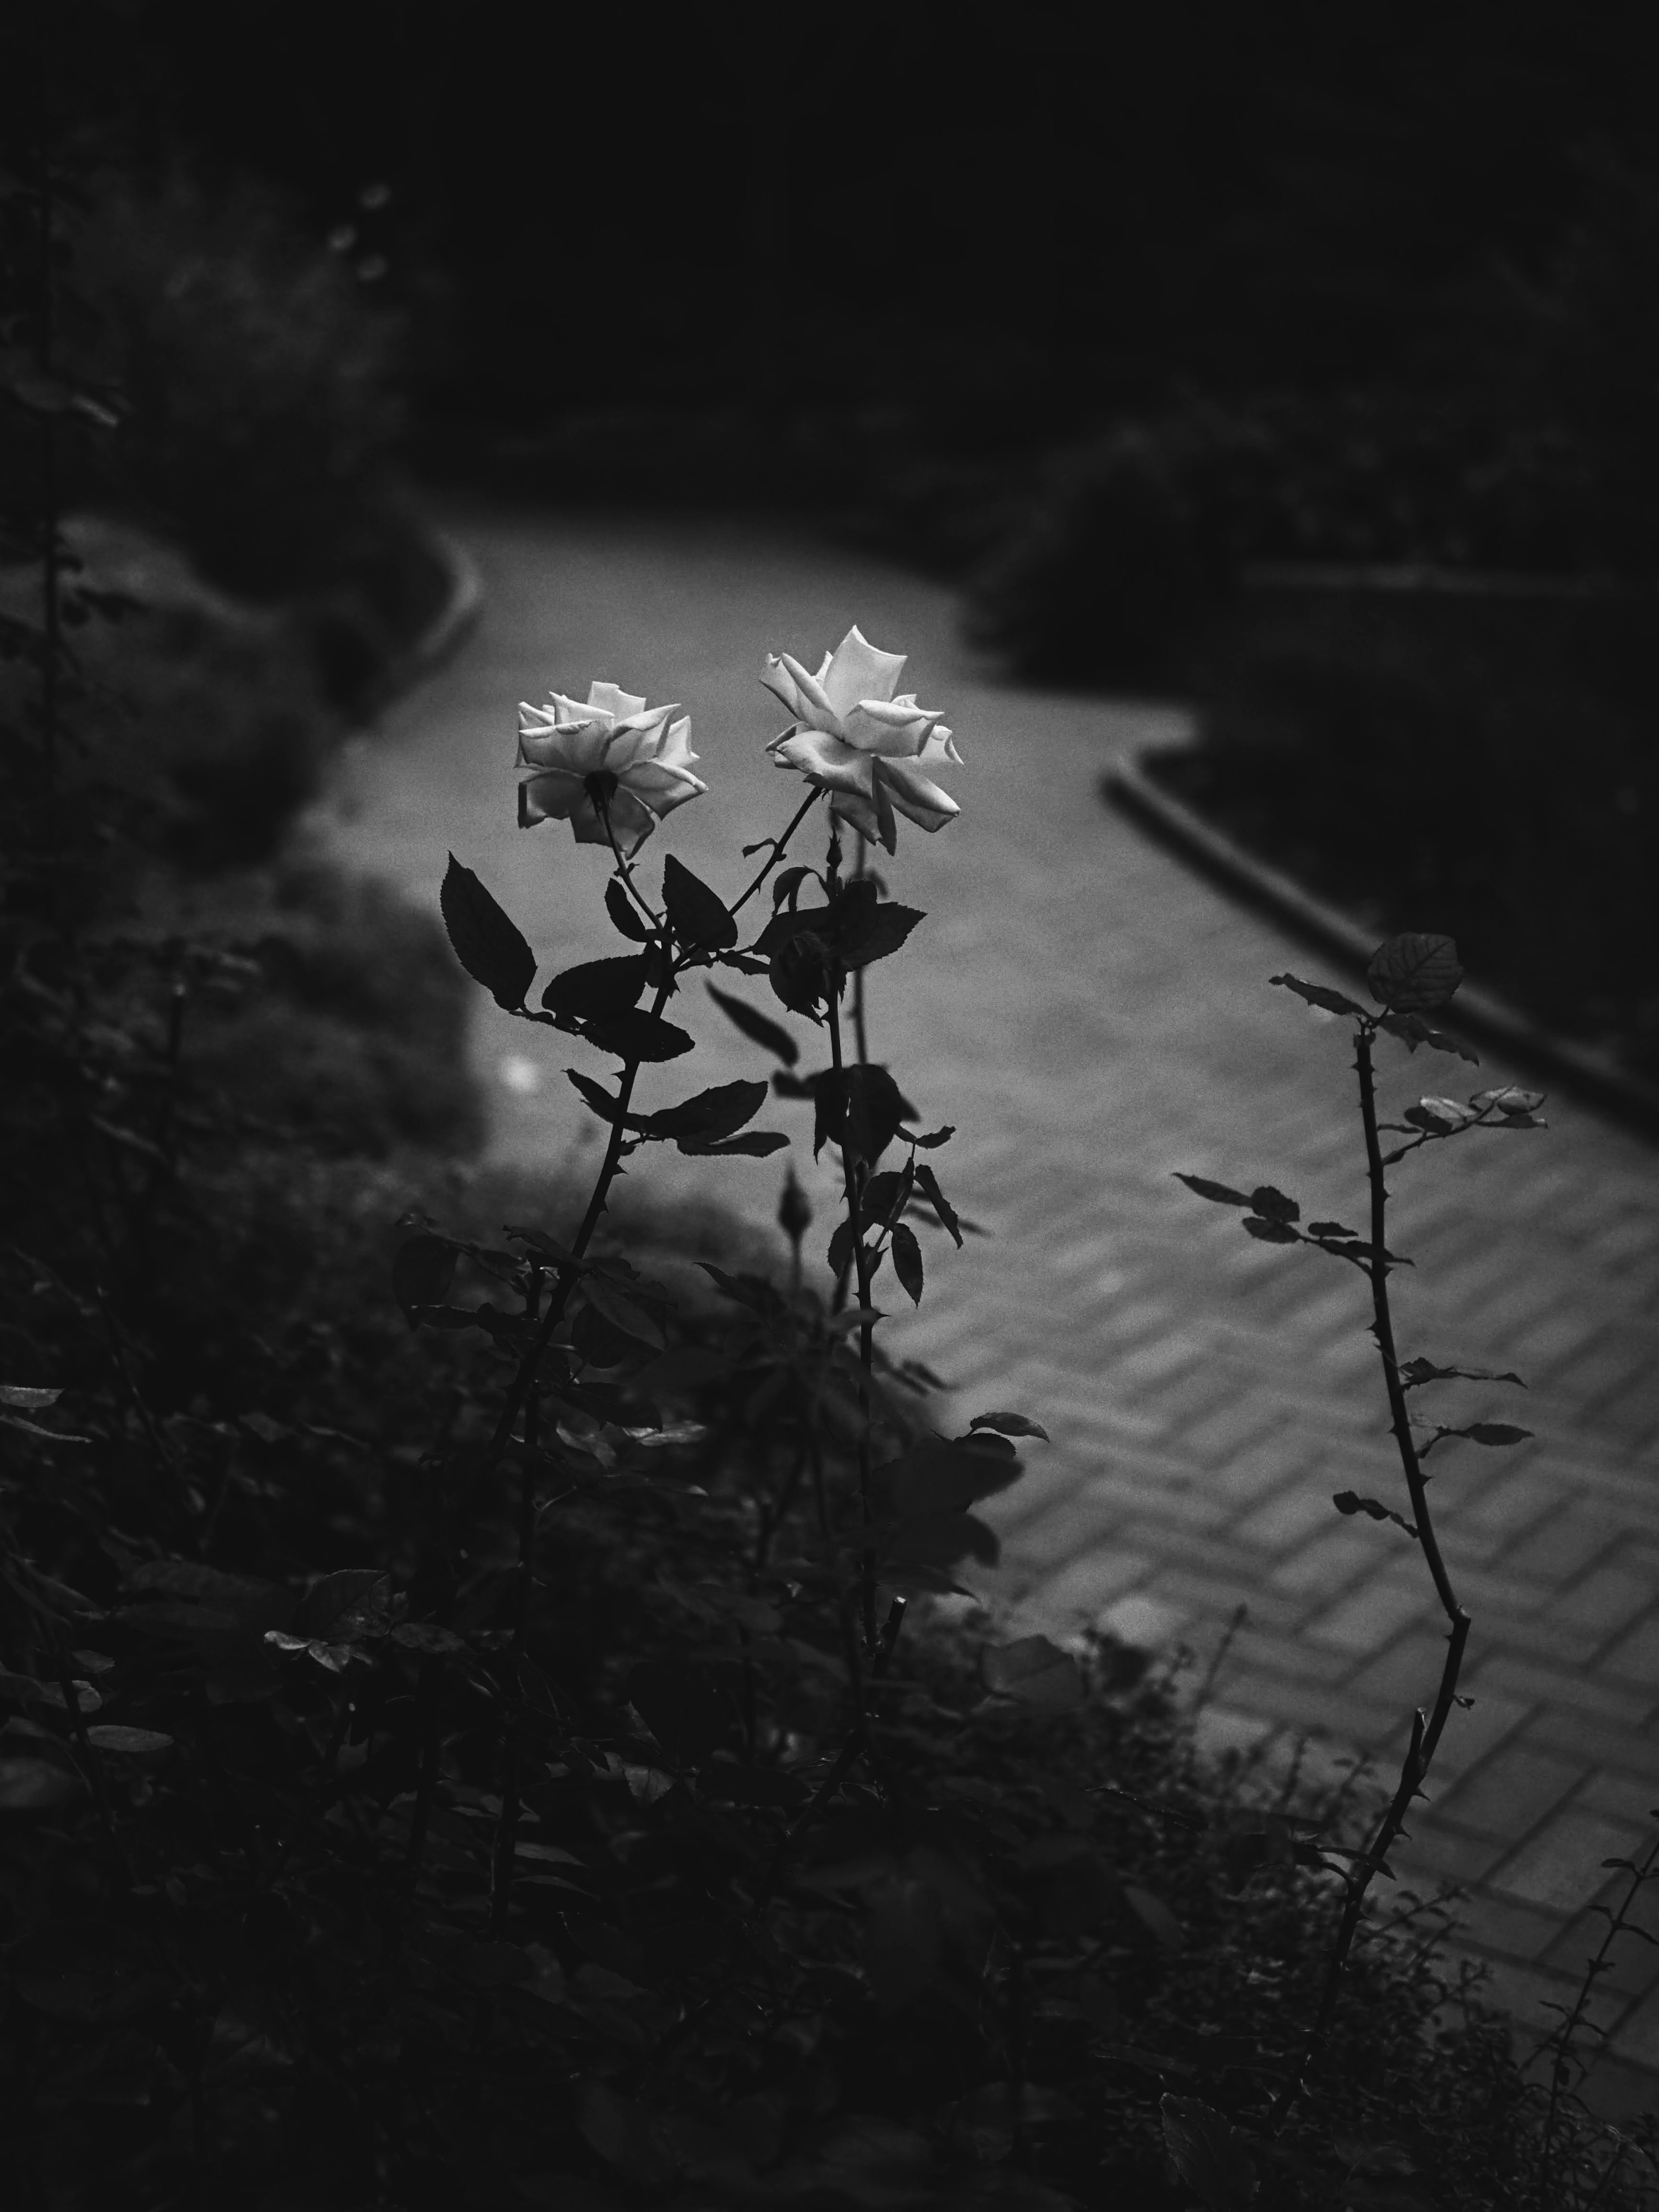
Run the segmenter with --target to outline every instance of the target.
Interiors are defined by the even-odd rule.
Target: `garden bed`
[[[1282,872],[1376,937],[1401,929],[1441,930],[1455,937],[1471,977],[1559,1036],[1602,1053],[1642,1083],[1659,1078],[1659,1006],[1650,951],[1659,936],[1659,878],[1651,853],[1659,803],[1659,700],[1650,671],[1653,594],[1375,572],[1279,573],[1259,576],[1209,657],[1198,745],[1147,757],[1146,775],[1256,860]]]

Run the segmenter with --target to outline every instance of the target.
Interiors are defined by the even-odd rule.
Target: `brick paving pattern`
[[[872,974],[872,1037],[927,1119],[958,1125],[938,1170],[957,1207],[992,1232],[959,1254],[933,1242],[923,1307],[890,1324],[893,1344],[936,1364],[964,1414],[1003,1404],[1032,1413],[1052,1433],[1001,1505],[1003,1599],[1058,1633],[1092,1620],[1153,1649],[1184,1642],[1206,1661],[1237,1605],[1249,1607],[1202,1722],[1211,1743],[1273,1759],[1304,1735],[1328,1762],[1351,1750],[1397,1754],[1411,1704],[1431,1695],[1440,1656],[1438,1618],[1416,1547],[1394,1528],[1337,1517],[1330,1495],[1349,1488],[1401,1503],[1359,1276],[1308,1250],[1261,1246],[1171,1179],[1176,1169],[1292,1192],[1307,1213],[1356,1219],[1364,1186],[1345,1028],[1267,983],[1281,969],[1345,980],[1197,878],[1098,801],[1100,773],[1121,751],[1183,735],[1180,714],[999,685],[957,642],[949,594],[866,557],[762,526],[463,518],[490,594],[483,628],[455,666],[404,707],[355,768],[335,834],[354,857],[434,897],[447,846],[482,871],[551,960],[608,951],[594,917],[599,860],[557,831],[510,829],[513,704],[601,676],[687,704],[714,797],[682,811],[657,843],[720,882],[732,842],[778,826],[792,791],[756,750],[776,726],[752,674],[768,647],[812,657],[858,620],[878,644],[908,650],[923,702],[948,709],[968,765],[950,775],[963,815],[937,838],[903,826],[889,886],[930,914],[902,958]],[[1475,1621],[1464,1683],[1475,1702],[1453,1719],[1399,1872],[1407,1882],[1467,1884],[1467,1939],[1493,1966],[1497,1993],[1541,2032],[1600,1931],[1588,1908],[1613,1889],[1599,1863],[1638,1846],[1659,1799],[1658,1181],[1653,1149],[1567,1098],[1552,1102],[1548,1134],[1473,1134],[1393,1170],[1392,1245],[1416,1263],[1395,1279],[1401,1352],[1522,1372],[1531,1386],[1436,1385],[1434,1419],[1513,1419],[1536,1434],[1510,1451],[1449,1443],[1433,1460],[1437,1519],[1455,1583]],[[590,1145],[561,1073],[570,1046],[500,1016],[480,998],[476,1050],[495,1089],[497,1152],[559,1166]],[[1659,2063],[1659,1954],[1632,1942],[1605,1982],[1600,2014],[1615,2032],[1602,2095],[1614,2110],[1650,2094]],[[1384,1072],[1392,1102],[1520,1075],[1489,1055],[1481,1069],[1399,1048]],[[708,1184],[706,1168],[676,1158],[652,1178],[770,1214],[775,1162]],[[755,1054],[709,1012],[700,1080],[757,1073]]]

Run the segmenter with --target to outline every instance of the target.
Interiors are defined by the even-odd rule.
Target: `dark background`
[[[1622,392],[1606,325],[1651,320],[1654,81],[1637,8],[1520,5],[1243,8],[1215,0],[1149,6],[684,8],[641,12],[494,5],[228,0],[39,0],[14,21],[4,122],[16,143],[100,119],[140,163],[271,182],[316,238],[356,230],[341,251],[409,320],[403,371],[428,438],[532,432],[591,410],[728,410],[754,422],[862,417],[866,432],[990,451],[1073,437],[1113,416],[1216,397],[1370,391],[1525,415],[1650,406],[1651,392]],[[1582,327],[1560,329],[1564,290]]]

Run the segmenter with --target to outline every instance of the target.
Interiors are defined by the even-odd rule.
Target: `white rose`
[[[914,763],[962,760],[939,713],[919,708],[914,694],[895,694],[907,656],[882,652],[870,645],[855,626],[812,677],[792,655],[768,656],[762,679],[798,724],[768,747],[778,765],[797,770],[831,792],[831,812],[895,850],[894,808],[932,833],[960,811],[957,802]]]
[[[585,704],[554,692],[543,708],[521,703],[517,757],[520,824],[527,827],[547,819],[570,820],[576,842],[609,842],[597,800],[602,794],[617,842],[642,842],[659,818],[708,788],[688,765],[698,757],[689,749],[690,717],[672,722],[673,705],[647,710],[644,698],[626,694],[612,683],[594,682]]]

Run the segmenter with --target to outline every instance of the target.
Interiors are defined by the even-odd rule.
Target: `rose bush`
[[[893,851],[896,846],[895,808],[925,830],[935,833],[961,810],[949,793],[919,771],[914,763],[962,762],[951,734],[939,712],[921,708],[913,693],[895,694],[907,656],[885,653],[872,646],[854,626],[813,676],[790,654],[768,656],[762,680],[795,720],[795,726],[768,747],[777,765],[795,769],[831,793],[830,812]]]
[[[555,692],[543,708],[521,702],[517,760],[520,827],[550,819],[570,821],[577,842],[607,844],[612,832],[638,847],[666,813],[708,788],[690,769],[690,716],[671,722],[675,706],[647,709],[645,697],[625,694],[612,682],[593,682],[585,704]]]

